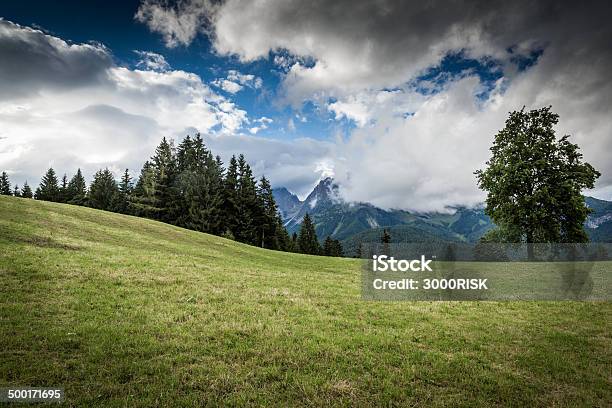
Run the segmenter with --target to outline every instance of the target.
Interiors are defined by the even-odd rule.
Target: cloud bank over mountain
[[[164,11],[180,22],[195,12],[201,24],[192,25],[189,35],[181,34],[186,25],[166,25],[162,31],[169,45],[177,45],[173,38],[194,38],[199,32],[211,37],[216,52],[245,62],[278,57],[279,67],[284,70],[281,99],[297,109],[306,102],[318,104],[337,119],[351,121],[355,127],[336,147],[336,156],[332,157],[336,181],[341,183],[348,199],[370,201],[380,206],[428,210],[455,204],[473,204],[484,197],[477,189],[472,172],[484,165],[494,133],[501,128],[509,111],[550,105],[562,116],[558,132],[571,134],[582,147],[586,159],[603,172],[598,187],[604,191],[612,182],[612,165],[607,156],[612,147],[612,126],[608,117],[612,107],[610,74],[612,67],[610,8],[605,2],[567,3],[551,2],[403,2],[399,1],[361,2],[240,1],[228,0],[221,4],[190,0],[167,8],[152,0],[142,4],[138,15],[152,14],[146,11],[156,9],[157,19],[142,18],[153,30],[160,31],[157,21]],[[481,62],[489,70],[501,73],[496,81],[484,81],[479,70],[467,69],[458,74],[424,79],[429,70],[441,64],[450,54]]]

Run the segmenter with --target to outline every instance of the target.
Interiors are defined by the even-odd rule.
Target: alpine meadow
[[[461,0],[452,2],[247,0],[156,0],[39,2],[24,0],[0,4],[0,405],[46,404],[75,407],[503,407],[612,407],[612,76],[612,6],[600,0],[579,3]]]

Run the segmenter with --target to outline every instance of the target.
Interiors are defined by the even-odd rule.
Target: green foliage
[[[299,252],[307,254],[316,255],[321,254],[321,248],[316,235],[314,225],[308,213],[306,213],[302,221],[300,231],[297,240],[298,248]]]
[[[91,207],[104,210],[113,211],[115,210],[116,205],[119,193],[117,183],[111,171],[107,169],[100,170],[95,174],[89,189],[88,200]]]
[[[130,212],[135,215],[150,218],[154,218],[158,211],[156,204],[156,199],[154,194],[155,190],[155,171],[151,162],[149,161],[145,161],[140,173],[139,177],[130,200]]]
[[[21,197],[24,198],[33,198],[33,193],[30,186],[28,184],[26,180],[21,191]]]
[[[64,174],[60,185],[59,187],[58,198],[58,202],[65,203],[67,203],[69,200],[68,179],[66,174]]]
[[[2,172],[0,176],[0,195],[11,195],[11,187],[10,182],[8,176],[6,172]]]
[[[41,182],[38,187],[35,194],[35,198],[39,200],[52,201],[58,201],[59,197],[59,190],[57,177],[55,172],[53,168],[49,168],[48,170],[41,180]]]
[[[21,192],[19,186],[16,184],[14,187],[13,192],[13,196],[18,197],[22,196],[21,195]]]
[[[126,214],[129,214],[131,210],[130,205],[130,200],[133,190],[132,176],[131,177],[128,169],[125,169],[120,181],[118,189],[118,194],[116,202],[115,211]]]
[[[479,187],[488,192],[486,212],[496,224],[502,228],[505,237],[524,242],[585,242],[589,240],[582,226],[589,212],[580,191],[592,187],[600,174],[589,163],[584,163],[578,146],[570,142],[567,135],[557,140],[553,127],[558,123],[558,115],[552,112],[550,106],[536,110],[511,112],[504,127],[496,136],[491,150],[492,156],[487,163],[487,169],[476,171]]]
[[[344,257],[342,245],[339,240],[333,239],[328,235],[324,242],[323,249],[323,255],[327,256],[340,257]]]
[[[82,205],[87,205],[87,200],[86,196],[87,194],[87,190],[85,178],[83,176],[80,168],[78,168],[76,173],[71,179],[68,184],[67,189],[67,202],[71,204]]]

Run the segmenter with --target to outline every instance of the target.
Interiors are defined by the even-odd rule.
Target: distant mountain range
[[[285,225],[290,234],[299,231],[302,220],[306,213],[310,214],[315,224],[316,231],[320,240],[324,240],[328,235],[341,241],[347,254],[353,254],[360,242],[378,242],[383,229],[390,231],[393,243],[408,242],[430,242],[434,241],[453,242],[474,242],[495,226],[484,211],[484,205],[473,208],[460,207],[452,208],[452,213],[413,213],[401,210],[385,210],[368,203],[346,202],[340,197],[338,185],[330,178],[325,178],[318,183],[303,202],[294,194],[283,187],[273,189],[273,193]],[[603,242],[612,242],[612,202],[586,196],[585,203],[594,210],[584,225],[592,241]]]

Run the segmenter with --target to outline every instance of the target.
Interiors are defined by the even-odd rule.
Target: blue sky
[[[317,111],[313,104],[307,103],[297,109],[279,104],[276,98],[276,92],[280,84],[282,71],[272,63],[275,53],[271,53],[270,58],[244,63],[234,57],[218,56],[211,47],[209,39],[205,36],[198,36],[190,45],[171,48],[166,48],[161,37],[149,31],[146,25],[135,21],[134,16],[140,3],[136,1],[121,1],[113,2],[91,1],[33,2],[23,1],[3,4],[0,15],[6,19],[24,25],[38,27],[51,34],[76,43],[99,42],[108,47],[119,64],[135,68],[140,59],[134,50],[150,51],[162,55],[173,69],[196,73],[207,83],[225,77],[230,70],[237,70],[242,73],[255,75],[263,80],[263,89],[244,88],[235,94],[218,90],[254,117],[267,117],[274,120],[267,128],[258,132],[262,136],[277,138],[309,137],[318,139],[325,138],[351,124],[346,121],[333,121],[333,116],[326,112]],[[288,129],[288,123],[291,118],[295,129]]]
[[[163,135],[178,141],[188,133],[201,132],[212,150],[227,161],[232,154],[245,153],[258,176],[266,174],[276,186],[285,186],[303,197],[322,176],[334,176],[347,200],[369,201],[382,207],[440,211],[450,205],[476,205],[485,197],[476,187],[473,171],[485,165],[492,139],[511,110],[551,105],[561,116],[558,133],[568,133],[582,147],[585,158],[603,173],[592,195],[612,199],[611,138],[609,73],[612,67],[608,40],[610,36],[604,3],[590,10],[570,5],[561,7],[549,2],[474,7],[472,3],[457,2],[438,7],[389,1],[384,9],[374,2],[338,1],[332,9],[323,2],[227,0],[214,4],[205,0],[161,1],[137,1],[3,2],[0,11],[0,123],[0,164],[17,184],[27,180],[34,185],[48,165],[70,174],[80,166],[88,176],[103,166],[118,172],[127,167],[135,174]]]

